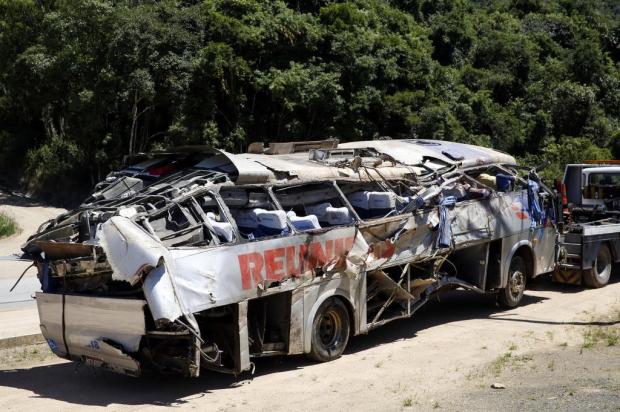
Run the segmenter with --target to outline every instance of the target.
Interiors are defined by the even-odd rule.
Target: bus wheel
[[[348,342],[350,327],[348,312],[343,302],[339,298],[332,297],[323,302],[319,308],[313,320],[310,358],[321,362],[325,362],[333,360],[341,356]]]
[[[523,296],[525,288],[527,276],[527,269],[525,261],[522,257],[517,255],[513,257],[510,264],[507,285],[498,292],[498,302],[500,306],[509,308],[516,307],[520,302]]]
[[[612,269],[612,259],[609,247],[605,244],[601,244],[595,261],[591,269],[583,271],[583,280],[586,285],[593,288],[599,288],[604,286],[609,282]]]

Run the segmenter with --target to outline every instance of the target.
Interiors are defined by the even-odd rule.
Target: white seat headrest
[[[257,213],[257,220],[259,225],[272,229],[278,229],[282,230],[287,228],[286,217],[286,212],[280,210],[268,211],[264,210]]]
[[[341,225],[352,224],[353,220],[350,215],[350,213],[347,207],[328,207],[326,210],[326,221],[331,225]]]
[[[302,230],[320,229],[321,227],[319,223],[318,218],[314,215],[301,216],[297,216],[295,212],[288,212],[287,215],[293,224],[297,229]]]
[[[353,207],[365,209],[391,209],[396,207],[396,195],[391,192],[369,191],[360,191],[349,194],[347,198]]]
[[[227,242],[231,242],[234,238],[232,226],[229,222],[221,222],[216,219],[215,213],[211,212],[207,212],[207,217],[211,226],[217,235],[222,238]]]
[[[368,192],[368,209],[392,209],[396,207],[396,195],[391,192]]]

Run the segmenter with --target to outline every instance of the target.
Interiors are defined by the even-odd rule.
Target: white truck
[[[559,191],[562,195],[562,203],[564,208],[563,221],[560,225],[562,231],[559,242],[559,252],[557,268],[554,277],[556,281],[567,283],[584,284],[590,287],[603,287],[610,281],[615,263],[620,260],[620,191],[620,168],[617,161],[592,161],[587,163],[567,165],[562,181],[557,183]]]

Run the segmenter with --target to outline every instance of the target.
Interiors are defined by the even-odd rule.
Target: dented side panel
[[[195,250],[183,249],[171,250],[175,268],[174,277],[179,297],[192,313],[264,295],[293,289],[313,279],[317,268],[326,272],[332,268],[343,268],[350,267],[351,263],[344,260],[347,251],[351,257],[359,256],[359,252],[350,252],[354,250],[366,250],[367,246],[361,236],[356,236],[357,230],[353,227],[344,227],[314,234],[297,234],[286,237],[205,250]]]
[[[291,294],[290,324],[289,333],[289,354],[298,354],[303,353],[304,347],[304,288],[298,288],[293,290]]]
[[[237,344],[235,360],[235,370],[239,373],[250,369],[251,367],[249,345],[248,323],[247,319],[248,307],[248,301],[242,301],[237,306],[237,337],[234,342]]]
[[[459,203],[447,210],[447,219],[451,227],[453,247],[457,249],[466,247],[474,244],[513,236],[517,234],[529,237],[531,220],[525,209],[526,199],[525,191],[498,193],[488,199],[475,200]],[[380,267],[409,261],[424,260],[436,253],[437,226],[439,219],[438,211],[435,207],[409,216],[389,218],[365,223],[360,229],[369,247],[367,270],[371,271]]]
[[[139,363],[130,355],[138,351],[142,337],[146,333],[144,311],[145,301],[134,299],[121,299],[78,296],[44,293],[36,293],[41,324],[41,331],[53,352],[62,357],[79,360],[89,365],[105,367],[115,371],[133,375],[140,374]]]

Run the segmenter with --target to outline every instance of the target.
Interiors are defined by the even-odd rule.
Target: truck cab
[[[612,216],[620,215],[620,166],[613,161],[593,161],[582,164],[567,164],[563,179],[563,184],[565,188],[567,206],[573,219],[578,222],[585,222]]]

